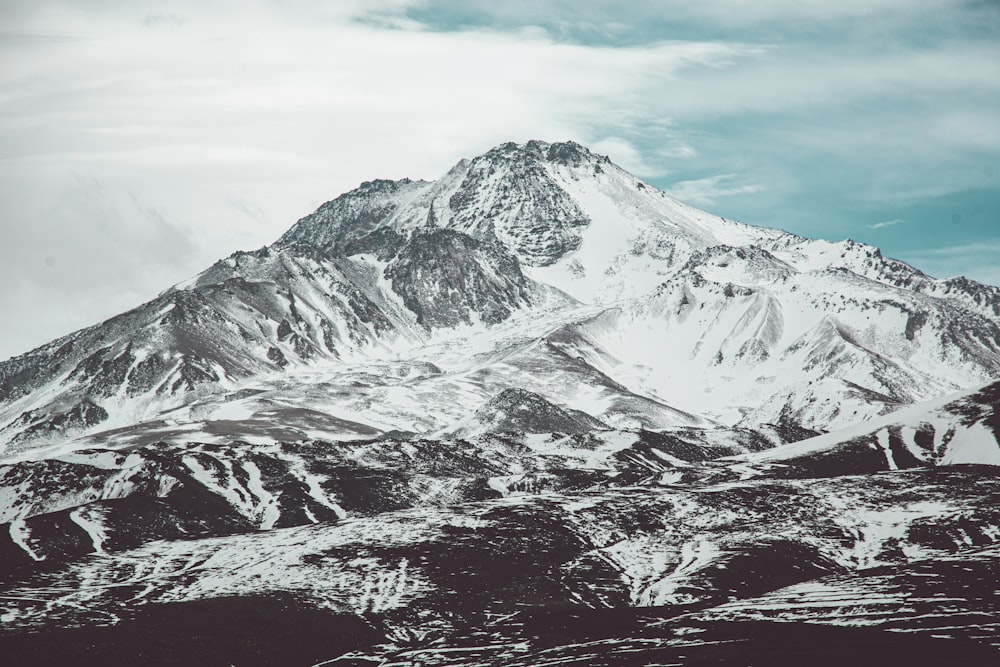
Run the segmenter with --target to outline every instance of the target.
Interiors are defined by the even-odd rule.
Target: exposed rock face
[[[88,399],[84,399],[66,410],[39,418],[30,411],[22,414],[17,421],[7,427],[12,430],[19,429],[11,440],[12,444],[23,442],[31,442],[38,439],[68,438],[100,424],[109,418],[106,410]]]
[[[497,238],[526,264],[536,266],[549,266],[578,248],[581,242],[580,228],[589,224],[590,218],[552,176],[551,172],[561,166],[583,169],[592,164],[596,170],[604,159],[573,143],[548,145],[540,142],[529,142],[523,146],[511,143],[505,144],[474,160],[469,164],[459,188],[447,201],[451,214],[450,225],[467,231],[478,238]]]
[[[475,417],[485,431],[492,432],[549,433],[582,433],[609,428],[603,422],[579,410],[566,409],[555,404],[536,393],[519,389],[507,389],[494,397],[476,411]]]
[[[314,213],[301,219],[279,239],[276,245],[284,247],[301,244],[319,248],[333,255],[370,252],[386,259],[394,253],[396,238],[385,237],[394,214],[398,213],[408,197],[425,189],[428,184],[405,179],[401,181],[376,180],[363,183],[360,187],[320,206]]]
[[[459,324],[471,324],[473,316],[487,324],[495,324],[508,318],[513,310],[530,304],[528,287],[517,260],[503,246],[492,240],[478,241],[463,233],[445,229],[432,229],[415,233],[386,270],[386,276],[409,310],[415,314],[417,323],[428,328],[454,327]]]

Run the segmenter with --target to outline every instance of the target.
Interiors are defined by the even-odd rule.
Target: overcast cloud
[[[965,247],[1000,240],[997,212],[1000,168],[1000,44],[995,3],[919,1],[644,3],[634,7],[608,2],[256,1],[186,0],[171,2],[64,2],[0,4],[0,308],[6,324],[0,335],[0,359],[136,305],[233,251],[264,246],[317,205],[370,178],[438,178],[457,160],[509,140],[578,140],[676,195],[719,214],[809,235],[870,241],[907,260],[933,259],[935,272],[997,280],[995,255],[918,255],[939,245],[944,221],[952,244]],[[876,223],[906,219],[906,226]]]

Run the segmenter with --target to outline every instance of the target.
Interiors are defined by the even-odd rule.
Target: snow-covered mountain
[[[803,664],[822,656],[832,664],[994,662],[1000,647],[996,577],[1000,569],[1000,289],[964,279],[936,280],[861,243],[813,240],[720,218],[683,204],[575,143],[504,144],[456,166],[437,181],[371,181],[318,207],[267,248],[232,255],[138,308],[0,364],[0,655],[18,664],[464,665]]]
[[[684,205],[577,144],[507,144],[458,164],[437,182],[372,181],[321,206],[266,249],[236,253],[146,305],[0,364],[0,440],[11,454],[135,424],[157,424],[159,439],[194,423],[241,422],[239,436],[264,435],[283,429],[315,437],[340,438],[396,430],[430,434],[455,425],[504,389],[524,389],[617,428],[768,424],[828,431],[1000,377],[1000,289],[961,279],[937,281],[860,243],[818,241],[726,220]],[[307,391],[312,413],[292,416]]]

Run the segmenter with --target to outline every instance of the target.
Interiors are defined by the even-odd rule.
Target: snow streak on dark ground
[[[161,498],[137,496],[88,504],[94,534],[119,535],[138,529],[133,521],[114,526],[108,517],[128,517],[139,506],[183,500],[191,527],[201,521],[203,533],[107,543],[89,554],[57,554],[51,545],[69,539],[56,522],[27,529],[28,543],[52,558],[7,570],[0,594],[4,611],[0,650],[17,664],[185,664],[492,665],[789,664],[889,663],[943,660],[955,664],[991,664],[1000,645],[1000,603],[996,583],[1000,568],[1000,476],[994,467],[975,466],[808,479],[740,478],[747,470],[716,465],[688,466],[685,479],[606,473],[550,470],[544,488],[499,491],[449,502],[412,496],[412,479],[376,487],[385,511],[266,529],[220,521],[219,506],[183,494],[184,482]],[[335,477],[316,482],[320,489],[338,483]]]

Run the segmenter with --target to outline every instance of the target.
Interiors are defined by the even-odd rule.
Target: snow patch
[[[87,534],[91,541],[94,551],[99,554],[105,553],[103,546],[108,537],[102,521],[104,514],[92,507],[81,507],[69,513],[69,518],[82,529]]]
[[[9,532],[12,542],[18,546],[33,560],[37,562],[45,560],[46,556],[37,554],[30,544],[30,531],[23,515],[12,520],[9,524]]]

